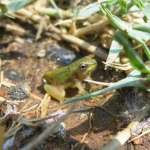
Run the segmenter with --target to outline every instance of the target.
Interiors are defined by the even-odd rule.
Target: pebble
[[[11,86],[8,92],[8,94],[9,94],[11,99],[16,100],[23,100],[25,98],[29,97],[29,90],[30,92],[29,87],[27,83],[22,83],[20,84],[15,86]]]

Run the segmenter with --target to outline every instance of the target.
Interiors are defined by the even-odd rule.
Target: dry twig
[[[105,20],[100,21],[97,23],[91,25],[87,27],[81,28],[76,30],[74,35],[78,37],[80,37],[84,35],[95,31],[96,32],[101,31],[99,30],[103,30],[104,27],[110,24],[110,20],[109,19],[105,19]]]
[[[132,141],[141,137],[144,136],[144,135],[149,133],[150,131],[150,129],[146,131],[132,139],[133,140],[128,141],[128,143],[132,142]]]
[[[75,150],[73,149],[77,147],[77,146],[85,141],[85,139],[87,136],[91,131],[92,127],[92,122],[91,124],[94,108],[90,114],[89,119],[89,128],[87,133],[85,133],[85,134],[80,142],[76,143],[71,149],[71,150]]]
[[[33,20],[35,22],[39,22],[40,21],[42,17],[39,15],[35,14],[30,11],[26,10],[28,9],[23,8],[19,10],[18,9],[17,14],[18,14],[22,16],[26,16],[26,18]]]
[[[31,142],[21,149],[22,150],[28,150],[38,146],[38,145],[46,139],[49,135],[50,134],[52,134],[54,129],[62,122],[66,120],[73,110],[75,106],[75,105],[74,103],[67,113],[58,120],[53,124],[49,127],[43,132],[35,139]]]
[[[99,57],[104,60],[106,60],[107,56],[108,55],[99,48],[95,46],[90,44],[87,42],[85,42],[85,41],[78,38],[74,36],[67,34],[61,34],[62,39],[63,39],[69,42],[77,45],[87,51],[91,53],[93,53]]]
[[[140,121],[143,117],[144,116],[146,115],[149,109],[149,105],[147,104],[146,106],[142,108],[141,113],[137,114],[135,118],[123,131],[119,132],[117,136],[106,145],[102,150],[116,150],[120,148],[121,148],[122,145],[130,138],[131,134],[131,133],[136,127],[139,123]]]
[[[49,101],[50,103],[51,98],[47,93],[43,100],[43,105],[41,107],[41,118],[46,117],[47,112],[49,105]]]

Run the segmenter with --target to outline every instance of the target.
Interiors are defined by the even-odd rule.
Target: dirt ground
[[[135,89],[131,88],[125,88],[120,90],[107,93],[102,96],[98,97],[99,101],[92,99],[85,101],[78,102],[72,114],[67,118],[65,122],[66,128],[66,137],[63,139],[58,138],[60,137],[49,138],[42,144],[34,149],[51,150],[71,150],[71,148],[78,150],[99,150],[105,146],[116,134],[119,131],[126,127],[130,122],[135,113],[137,108],[141,108],[146,102],[148,99],[148,95],[146,91],[142,89],[138,89],[138,94],[133,94]],[[45,39],[34,44],[33,40],[22,45],[15,43],[9,45],[9,48],[3,46],[1,49],[0,54],[2,60],[2,64],[1,69],[4,73],[4,80],[15,84],[24,83],[28,84],[32,93],[33,93],[39,97],[43,98],[45,93],[43,89],[42,77],[45,72],[56,68],[62,66],[54,61],[49,61],[45,56],[41,58],[37,57],[38,52],[43,48],[46,52],[49,50],[50,46],[56,44],[50,40],[52,39]],[[98,66],[96,70],[92,75],[92,78],[95,80],[105,82],[114,82],[125,77],[125,74],[122,72],[117,72],[114,70],[104,70],[104,66],[99,58],[95,57],[98,62]],[[123,146],[120,150],[135,150],[150,149],[150,141],[149,134],[148,134],[140,138],[138,142],[132,142],[127,144]],[[33,98],[29,97],[30,98],[23,100],[17,107],[19,111],[23,108],[30,107],[41,102]],[[47,115],[53,113],[55,108],[59,108],[60,103],[52,99],[49,104]],[[22,116],[29,119],[37,118],[36,108],[21,114]],[[27,143],[36,137],[38,134],[22,141],[20,146],[15,146],[10,149],[19,149]],[[79,95],[77,90],[69,89],[67,93],[67,97],[75,96]],[[1,92],[5,92],[5,98],[10,96],[6,93],[9,89],[2,85]],[[135,104],[136,96],[137,98],[139,93],[139,100],[142,96],[142,100],[136,107],[131,104]],[[62,109],[65,113],[70,105],[65,105]],[[66,42],[62,42],[59,46],[66,46]],[[80,57],[86,55],[82,52]],[[100,89],[104,87],[101,86],[96,86]],[[101,108],[101,106],[105,107],[105,109]],[[78,56],[75,57],[78,59]],[[106,102],[109,100],[109,103]],[[72,147],[76,145],[76,147]]]

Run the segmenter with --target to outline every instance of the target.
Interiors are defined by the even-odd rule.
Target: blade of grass
[[[116,16],[112,15],[110,11],[102,4],[101,5],[103,10],[106,14],[107,16],[111,21],[113,26],[116,28],[125,35],[130,38],[138,42],[139,43],[141,43],[147,56],[149,59],[150,61],[150,52],[148,48],[145,43],[147,41],[150,39],[150,33],[136,30],[133,29],[131,24],[128,23],[123,21],[119,18]]]
[[[120,4],[122,11],[126,13],[127,11],[127,4],[128,4],[126,0],[118,0],[119,5]]]
[[[79,11],[79,17],[88,17],[101,10],[101,8],[99,4],[100,3],[104,1],[110,3],[111,2],[112,3],[116,3],[117,0],[98,0],[98,2],[91,3],[83,8]]]
[[[130,60],[130,62],[134,68],[138,70],[143,73],[150,73],[150,72],[146,67],[146,66],[142,60],[139,56],[132,48],[129,44],[126,37],[120,32],[118,32],[117,31],[116,36],[117,41],[118,41],[122,44],[127,55]]]
[[[23,7],[27,4],[35,0],[11,0],[10,4],[6,5],[8,10],[7,14],[8,13],[9,14],[13,13],[17,11]]]
[[[100,8],[98,4],[100,2],[94,2],[96,3],[92,3],[86,6],[82,9],[80,10],[79,15],[81,17],[88,17],[97,12],[100,11]]]
[[[123,47],[116,39],[116,34],[115,32],[114,38],[112,42],[111,46],[109,50],[109,54],[106,61],[106,64],[110,64],[109,63],[111,64],[117,57],[121,51],[122,51]],[[108,67],[108,65],[105,65],[105,71]]]
[[[138,5],[141,11],[143,11],[144,15],[145,15],[143,19],[144,19],[145,22],[150,23],[150,9],[145,5],[147,4],[145,4],[140,0],[134,0],[134,3]]]
[[[104,89],[91,93],[83,96],[72,98],[69,100],[62,103],[65,104],[75,102],[81,100],[89,99],[89,98],[103,94],[110,91],[124,87],[136,86],[139,87],[146,87],[147,85],[147,79],[143,78],[128,77],[114,84],[113,85],[113,86],[108,87]]]
[[[133,29],[140,30],[140,31],[149,32],[150,34],[150,25],[148,26],[143,26],[138,24],[134,24],[133,27]]]
[[[54,7],[58,14],[61,19],[62,17],[62,13],[57,6],[54,0],[49,0],[49,1],[53,7]]]

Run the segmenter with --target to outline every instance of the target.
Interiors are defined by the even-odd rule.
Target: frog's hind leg
[[[66,94],[64,88],[61,86],[54,86],[47,84],[45,84],[44,87],[45,90],[48,94],[61,102],[65,101],[64,100],[65,94]]]

